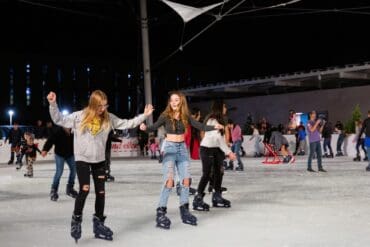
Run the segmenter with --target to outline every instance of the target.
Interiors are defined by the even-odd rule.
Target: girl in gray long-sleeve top
[[[74,112],[64,117],[59,110],[56,103],[56,95],[51,91],[47,97],[50,105],[49,109],[51,117],[54,123],[64,127],[73,129],[74,137],[74,152],[76,163],[76,169],[80,186],[79,194],[76,199],[71,225],[71,236],[77,241],[81,236],[81,231],[82,213],[86,198],[89,192],[90,186],[90,173],[92,173],[95,187],[96,200],[95,201],[95,213],[93,219],[95,237],[108,240],[112,240],[113,233],[109,228],[104,225],[105,215],[104,217],[105,194],[105,171],[104,167],[105,161],[105,152],[108,135],[111,129],[127,129],[136,127],[146,119],[153,111],[153,107],[150,104],[145,107],[144,113],[130,120],[121,119],[107,111],[108,105],[108,100],[106,94],[98,89],[91,94],[88,106],[81,111]]]

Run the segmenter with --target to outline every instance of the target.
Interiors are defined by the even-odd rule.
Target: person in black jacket
[[[364,134],[365,132],[365,145],[367,148],[367,154],[369,163],[367,167],[366,166],[366,171],[370,171],[370,109],[368,112],[368,118],[364,120],[362,127],[360,131],[359,136],[361,136],[363,132]]]
[[[331,145],[331,141],[333,130],[332,123],[330,122],[325,122],[322,133],[322,138],[324,138],[323,149],[324,149],[324,153],[323,157],[328,158],[332,158],[334,157],[333,152]],[[329,155],[327,152],[327,147],[329,150]]]
[[[16,164],[20,164],[21,162],[21,155],[20,150],[21,142],[23,135],[23,133],[19,127],[18,123],[14,122],[13,127],[10,132],[4,143],[8,140],[8,141],[11,146],[11,154],[9,162],[8,160],[8,165],[9,165],[13,164],[14,160],[14,157],[16,153],[16,155],[17,161],[16,159]]]
[[[111,165],[111,148],[112,142],[122,142],[122,140],[117,137],[115,131],[112,130],[109,134],[108,137],[106,146],[105,157],[106,158],[105,162],[106,180],[108,182],[114,182],[115,178],[111,174],[110,163]]]
[[[341,121],[337,121],[336,125],[335,126],[335,131],[339,134],[337,142],[337,151],[336,156],[342,156],[344,155],[342,151],[342,145],[344,141],[345,137],[344,127]]]
[[[53,201],[57,201],[59,197],[58,193],[58,189],[61,177],[63,173],[64,167],[64,162],[66,162],[70,170],[68,182],[66,188],[66,194],[72,198],[76,198],[78,193],[74,189],[74,183],[76,175],[76,168],[73,151],[73,134],[71,133],[71,129],[60,127],[59,126],[54,128],[44,145],[42,152],[42,156],[45,157],[54,144],[54,148],[56,167],[56,171],[54,176],[50,194],[50,199]]]

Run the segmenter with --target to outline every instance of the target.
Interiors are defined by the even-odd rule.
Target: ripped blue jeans
[[[170,194],[172,190],[172,187],[167,186],[168,181],[172,181],[173,186],[176,180],[176,171],[180,182],[180,205],[183,205],[189,202],[189,190],[190,184],[186,184],[185,180],[190,180],[190,176],[189,167],[190,163],[189,156],[187,149],[184,142],[171,142],[164,140],[163,144],[161,149],[163,154],[162,170],[163,176],[163,182],[160,197],[159,203],[158,207],[167,207],[168,199]]]

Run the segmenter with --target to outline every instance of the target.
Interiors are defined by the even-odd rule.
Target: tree
[[[355,127],[356,121],[360,121],[362,116],[361,110],[359,104],[357,104],[352,112],[352,118],[346,122],[345,127],[345,132],[348,133],[355,133]]]

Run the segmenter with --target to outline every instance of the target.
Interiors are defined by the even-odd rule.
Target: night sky
[[[368,25],[370,21],[370,3],[366,1],[314,1],[304,0],[298,3],[275,9],[255,11],[263,7],[283,3],[284,1],[258,0],[246,1],[231,13],[254,11],[225,17],[189,44],[183,50],[164,60],[172,52],[180,46],[182,31],[184,35],[183,43],[190,39],[214,20],[213,14],[218,13],[219,9],[197,18],[184,26],[180,17],[171,9],[160,1],[150,0],[148,8],[152,73],[158,88],[169,90],[193,85],[201,81],[221,82],[225,80],[243,79],[261,75],[267,75],[362,62],[370,60]],[[137,76],[133,83],[139,84],[142,58],[141,52],[139,4],[137,0],[105,1],[93,0],[89,1],[1,1],[0,16],[1,43],[0,47],[1,57],[0,79],[2,86],[8,84],[8,72],[9,66],[21,67],[28,63],[34,64],[33,68],[46,64],[65,67],[74,65],[83,67],[91,63],[109,71],[121,70],[122,74],[131,73]],[[203,6],[218,2],[217,0],[175,1],[194,6]],[[2,90],[0,107],[5,109],[8,105],[8,90]],[[231,0],[224,7],[224,13],[241,0]],[[39,77],[35,76],[32,82],[33,87],[38,84]],[[156,98],[164,95],[154,94]],[[94,86],[100,87],[99,81]],[[101,76],[93,80],[98,81]]]

